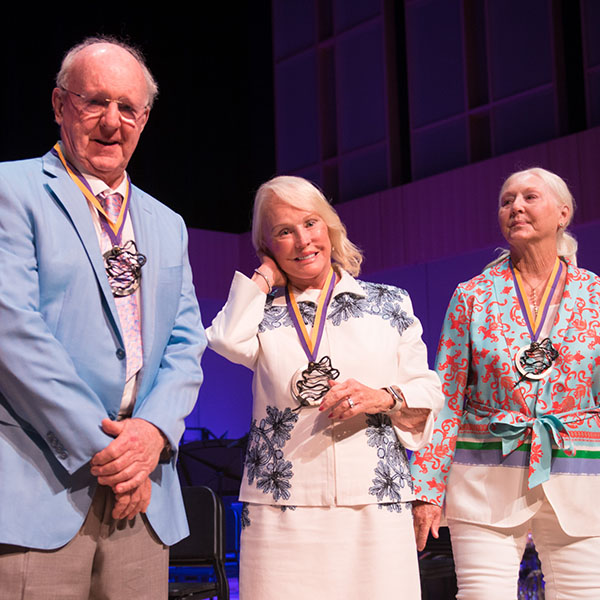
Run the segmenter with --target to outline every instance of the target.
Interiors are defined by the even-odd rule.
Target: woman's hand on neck
[[[262,255],[261,265],[257,269],[261,273],[259,274],[255,272],[251,279],[266,293],[270,292],[269,288],[282,287],[287,286],[287,278],[284,272],[279,267],[277,263],[270,257],[266,255]]]

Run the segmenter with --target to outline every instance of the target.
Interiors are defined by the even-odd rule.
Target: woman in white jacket
[[[240,498],[244,502],[240,583],[241,597],[247,600],[385,597],[402,589],[400,598],[420,599],[417,560],[410,503],[414,499],[405,448],[418,449],[430,440],[433,422],[443,402],[437,375],[428,369],[421,330],[406,292],[393,286],[357,281],[363,255],[348,239],[338,215],[316,187],[302,178],[282,176],[263,184],[256,194],[253,223],[253,241],[262,262],[250,279],[236,271],[227,303],[206,333],[212,350],[253,370],[253,415]]]

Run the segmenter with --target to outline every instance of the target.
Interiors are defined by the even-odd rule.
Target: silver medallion
[[[122,246],[114,246],[103,255],[105,267],[112,293],[116,297],[121,297],[129,295],[135,292],[140,285],[141,275],[141,268],[146,262],[146,257],[142,254],[138,252],[134,242],[131,239]]]
[[[319,362],[309,362],[308,366],[297,370],[291,380],[291,393],[294,399],[302,406],[319,406],[323,398],[330,388],[328,381],[338,379],[340,372],[331,365],[331,360],[328,356],[324,356]]]
[[[550,338],[546,338],[539,342],[535,341],[528,345],[520,348],[515,357],[515,364],[517,369],[522,376],[520,380],[526,379],[539,380],[549,375],[553,369],[555,361],[559,354],[552,344]]]

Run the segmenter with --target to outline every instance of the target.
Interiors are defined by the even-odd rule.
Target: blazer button
[[[116,356],[121,360],[125,358],[126,353],[125,353],[124,349],[120,348],[116,350]]]

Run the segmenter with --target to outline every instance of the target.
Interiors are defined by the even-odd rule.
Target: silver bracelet
[[[404,407],[405,401],[403,396],[401,392],[396,390],[393,386],[388,386],[383,388],[390,394],[394,401],[394,405],[388,410],[382,414],[390,415],[395,413],[399,411]]]
[[[253,270],[255,271],[254,272],[260,275],[265,281],[268,287],[268,294],[271,294],[273,288],[272,287],[266,275],[265,275],[257,268]]]

